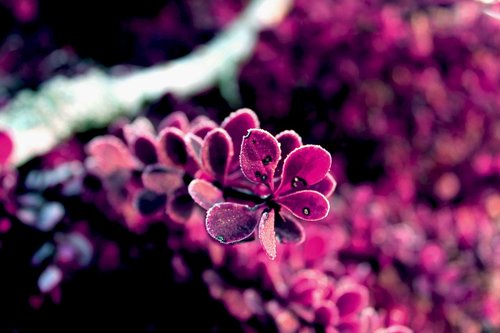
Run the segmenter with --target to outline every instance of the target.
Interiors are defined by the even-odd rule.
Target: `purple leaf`
[[[167,203],[167,208],[166,212],[169,217],[175,222],[179,223],[183,223],[187,221],[191,217],[195,204],[193,200],[185,188],[180,188],[170,197]]]
[[[158,157],[156,148],[156,144],[152,138],[148,136],[138,136],[135,140],[133,144],[133,150],[134,154],[137,158],[139,160],[146,165],[158,163]]]
[[[198,115],[192,120],[190,125],[191,127],[191,129],[200,125],[202,125],[206,123],[211,123],[215,124],[216,127],[218,127],[218,125],[208,117],[204,115]]]
[[[324,195],[327,198],[331,196],[335,190],[337,185],[337,183],[333,176],[329,171],[324,178],[322,180],[315,184],[309,187],[309,189],[317,191]]]
[[[145,190],[138,194],[135,203],[137,209],[142,215],[146,216],[151,215],[155,213],[160,211],[165,206],[167,198],[165,194],[160,194],[147,190]]]
[[[136,167],[137,163],[125,144],[120,139],[108,135],[95,138],[91,141],[90,141],[86,147],[87,153],[92,157],[92,161],[97,172],[103,176],[108,176],[117,171],[124,169],[128,170]]]
[[[282,179],[279,187],[276,193],[285,193],[291,190],[298,190],[303,189],[316,183],[323,179],[329,170],[332,162],[331,156],[326,150],[319,146],[315,145],[306,145],[298,148],[291,152],[284,161]]]
[[[186,144],[183,138],[184,134],[181,130],[173,127],[170,127],[163,130],[160,134],[160,140],[159,138],[160,146],[160,152],[162,152],[164,157],[169,164],[179,167],[182,167],[186,165],[188,161],[188,154]]]
[[[300,136],[296,132],[292,130],[286,130],[276,135],[276,138],[280,144],[281,152],[281,158],[279,162],[275,172],[277,176],[281,174],[284,161],[289,154],[294,150],[302,145],[302,140]]]
[[[280,149],[278,141],[268,132],[260,129],[253,129],[248,131],[248,134],[245,136],[241,146],[240,163],[242,171],[246,178],[251,181],[257,183],[263,183],[273,190],[274,184],[273,179],[276,166],[277,166],[280,156]]]
[[[10,136],[7,132],[3,131],[0,131],[0,166],[6,164],[9,160],[14,149],[14,145],[12,140]]]
[[[170,127],[174,127],[182,131],[182,132],[186,132],[188,130],[189,126],[189,121],[187,117],[184,112],[179,111],[175,111],[164,118],[160,123],[157,130],[161,131],[166,128]]]
[[[260,210],[245,205],[226,202],[215,205],[207,211],[206,220],[206,229],[209,234],[223,244],[229,244],[241,241],[251,236],[255,229],[260,218]]]
[[[191,196],[195,202],[203,208],[207,210],[213,206],[218,203],[224,202],[223,194],[221,190],[220,190],[209,182],[201,179],[196,179],[190,182],[188,187],[188,191]]]
[[[275,213],[273,209],[269,211],[264,211],[261,216],[258,228],[258,237],[261,244],[264,249],[270,258],[273,260],[275,259],[277,254],[276,245],[275,222]]]
[[[204,139],[209,132],[218,127],[217,126],[214,122],[213,124],[204,124],[193,128],[191,132],[193,134],[200,138]]]
[[[318,303],[324,299],[324,294],[325,289],[328,284],[328,277],[318,270],[312,269],[310,270],[302,270],[296,275],[292,281],[290,290],[289,291],[289,299],[305,307],[314,308],[318,306]]]
[[[366,289],[362,287],[355,284],[349,284],[340,287],[336,292],[338,296],[336,302],[340,317],[346,317],[352,314],[356,314],[368,305],[368,297]]]
[[[198,116],[198,117],[194,119],[191,125],[191,129],[190,132],[195,135],[203,139],[210,131],[218,127],[218,126],[215,122],[204,116]]]
[[[351,320],[353,321],[346,321],[339,323],[336,327],[339,333],[362,333],[360,330],[360,326],[359,321],[355,320]]]
[[[239,158],[241,146],[243,139],[249,129],[259,128],[260,126],[258,118],[254,111],[244,108],[231,113],[231,114],[222,121],[221,127],[227,131],[232,140],[234,148],[234,156],[231,164],[231,170],[238,168],[239,164]]]
[[[393,325],[384,330],[380,332],[387,333],[412,333],[415,332],[411,329],[407,327],[400,325]]]
[[[332,301],[326,301],[318,307],[315,311],[315,321],[324,327],[328,327],[328,326],[336,324],[338,322],[339,316],[338,311],[335,305]]]
[[[234,154],[232,140],[226,131],[220,128],[217,128],[208,133],[203,144],[202,151],[202,163],[206,170],[210,173],[223,184],[228,170],[229,164]]]
[[[289,210],[295,216],[302,219],[311,221],[320,220],[326,217],[329,211],[330,206],[328,200],[323,195],[318,192],[310,190],[303,190],[279,197],[275,201]]]
[[[294,219],[290,218],[285,219],[278,213],[275,218],[275,231],[280,242],[285,244],[292,243],[302,243],[305,238],[305,234],[304,229],[301,224],[297,223]]]
[[[146,167],[141,176],[144,187],[148,189],[157,193],[168,193],[179,187],[183,184],[183,179],[182,181],[183,173],[176,169],[172,169],[165,167],[162,165],[154,164],[156,165],[150,165]]]

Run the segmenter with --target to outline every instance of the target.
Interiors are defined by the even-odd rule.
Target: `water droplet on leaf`
[[[262,160],[263,165],[267,166],[272,160],[272,157],[268,155]]]
[[[263,181],[267,180],[267,175],[260,173],[262,172],[256,171],[255,174],[256,177],[261,179]]]
[[[292,181],[292,186],[293,188],[297,188],[299,186],[306,187],[307,185],[306,181],[303,179],[299,177],[294,177]]]

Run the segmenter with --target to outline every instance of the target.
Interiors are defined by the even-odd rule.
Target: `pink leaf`
[[[191,196],[195,202],[203,208],[207,210],[213,206],[218,203],[224,202],[223,194],[221,190],[220,190],[209,182],[201,179],[196,179],[190,182],[188,187],[188,191]]]
[[[116,137],[107,135],[95,138],[91,141],[90,141],[86,147],[87,152],[91,157],[97,172],[103,176],[108,176],[117,171],[124,169],[128,170],[136,167],[137,163],[125,144]]]
[[[157,193],[168,193],[174,190],[179,187],[183,184],[183,179],[182,181],[183,174],[180,170],[172,169],[157,164],[155,165],[150,165],[146,167],[141,176],[144,187],[148,189]]]
[[[185,113],[181,111],[175,111],[164,118],[160,123],[158,127],[159,131],[161,131],[166,128],[170,127],[174,127],[182,131],[182,132],[186,132],[188,130],[189,126],[189,121]]]
[[[368,308],[363,309],[360,315],[359,324],[360,322],[360,332],[363,333],[371,333],[382,326],[382,321],[379,315],[372,307],[368,307]]]
[[[195,135],[203,139],[210,131],[218,127],[217,124],[208,118],[204,116],[198,116],[198,117],[194,119],[191,125],[191,129],[190,132]]]
[[[261,244],[264,249],[270,258],[273,260],[276,258],[277,251],[276,248],[276,236],[274,228],[275,220],[275,213],[274,210],[264,211],[260,219],[258,230],[258,237]]]
[[[134,143],[136,138],[140,136],[154,136],[155,132],[154,128],[151,122],[147,118],[143,117],[139,117],[129,124],[124,124],[123,129],[123,134],[127,143],[130,145]]]
[[[295,314],[288,309],[283,307],[276,300],[272,300],[267,302],[265,306],[266,310],[271,316],[274,319],[276,327],[276,332],[281,333],[290,333],[299,332],[301,324]]]

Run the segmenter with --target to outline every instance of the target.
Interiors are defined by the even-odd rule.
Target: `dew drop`
[[[272,157],[268,155],[262,160],[263,165],[267,166],[272,160]]]
[[[310,215],[310,209],[306,207],[304,207],[303,210],[303,214],[307,216]]]
[[[262,172],[256,171],[255,174],[256,177],[261,179],[263,181],[267,180],[267,175],[260,173]]]
[[[307,185],[306,181],[303,179],[299,177],[294,177],[292,181],[292,187],[295,188],[299,187],[300,186],[306,187]]]
[[[221,242],[224,242],[224,237],[222,235],[218,235],[217,237],[216,235],[216,239]]]

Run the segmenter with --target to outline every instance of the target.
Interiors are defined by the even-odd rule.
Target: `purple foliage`
[[[240,183],[232,183],[233,188],[225,189],[223,181],[222,193],[227,192],[225,203],[218,203],[211,207],[207,213],[206,224],[208,233],[223,244],[227,244],[241,241],[253,235],[257,227],[258,237],[263,247],[273,260],[276,255],[276,237],[287,241],[304,239],[302,235],[290,235],[294,232],[302,232],[300,227],[287,227],[297,223],[296,219],[310,221],[320,220],[327,216],[330,206],[326,197],[322,193],[308,188],[324,180],[329,171],[331,164],[330,154],[318,146],[306,146],[298,147],[283,157],[279,141],[266,131],[259,129],[249,129],[242,141],[239,159],[242,173],[246,179],[240,179]],[[248,191],[239,193],[234,189],[252,188],[246,181],[257,184],[253,193]],[[282,175],[275,172],[279,161],[282,156],[285,160]],[[193,186],[190,191],[197,197],[203,198],[205,194]],[[214,196],[211,188],[206,194],[210,197]],[[208,198],[200,200],[205,203],[211,200]],[[212,144],[208,136],[205,143]],[[227,161],[232,158],[228,154]],[[238,116],[231,116],[234,120]],[[276,218],[279,222],[275,223]]]
[[[125,303],[114,325],[126,328],[140,307],[124,312],[146,285],[152,285],[146,301],[137,302],[146,313],[162,313],[135,331],[168,331],[174,321],[203,331],[380,333],[489,332],[500,328],[500,238],[497,226],[500,220],[500,126],[499,23],[483,13],[482,2],[454,1],[296,1],[284,21],[259,36],[257,48],[238,76],[243,104],[257,111],[242,108],[222,119],[228,108],[215,90],[181,103],[168,96],[132,122],[120,119],[108,129],[74,138],[40,158],[16,170],[9,165],[14,148],[8,134],[0,131],[0,259],[21,253],[2,267],[2,276],[15,276],[2,286],[26,285],[24,294],[5,298],[9,308],[32,308],[31,312],[44,315],[53,308],[63,307],[90,274],[99,277],[83,293],[90,291],[114,274],[133,275],[113,304]],[[35,87],[55,73],[83,73],[89,65],[78,61],[83,45],[76,41],[58,41],[48,26],[35,32],[39,19],[36,6],[49,6],[41,1],[0,1],[1,32],[7,34],[0,48],[0,106],[23,86]],[[135,38],[132,50],[118,57],[115,63],[152,64],[185,54],[229,22],[242,7],[243,1],[202,1],[170,2],[149,19],[132,14],[121,25]],[[146,304],[158,293],[169,311]],[[192,313],[203,313],[211,309],[209,318],[192,321]],[[104,288],[98,289],[91,308],[98,308]],[[15,26],[5,19],[4,9],[21,24]],[[96,36],[94,54],[99,61],[100,39]],[[113,23],[114,10],[104,22]],[[35,56],[50,49],[50,56]]]

